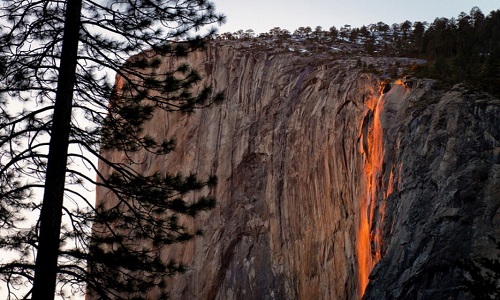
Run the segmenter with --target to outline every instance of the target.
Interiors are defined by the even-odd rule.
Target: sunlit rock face
[[[457,89],[439,94],[433,90],[431,81],[413,80],[411,88],[395,81],[383,96],[377,76],[355,69],[356,60],[334,61],[327,56],[310,56],[237,48],[227,43],[213,43],[204,51],[193,53],[184,60],[200,71],[206,83],[226,92],[226,102],[189,114],[157,112],[145,126],[145,132],[154,137],[176,137],[177,149],[166,157],[156,157],[144,152],[137,153],[135,159],[145,162],[136,167],[146,175],[156,172],[196,172],[200,177],[216,174],[219,184],[212,192],[219,201],[216,208],[197,217],[194,223],[205,231],[204,236],[184,244],[164,247],[164,257],[182,261],[190,267],[188,271],[169,280],[167,287],[172,299],[360,299],[364,291],[367,299],[406,299],[407,294],[427,299],[426,289],[439,289],[441,284],[454,285],[455,268],[434,270],[445,261],[451,266],[455,260],[491,252],[487,234],[499,236],[500,168],[499,154],[500,126],[498,101],[476,99]],[[111,201],[103,190],[97,190],[98,203]],[[165,58],[160,68],[170,68],[179,62]],[[124,159],[121,154],[112,152],[103,154],[114,161]],[[154,299],[154,291],[147,296]]]

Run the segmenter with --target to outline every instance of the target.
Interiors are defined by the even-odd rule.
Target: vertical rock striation
[[[219,184],[213,192],[218,200],[217,208],[190,221],[204,230],[206,235],[189,243],[165,247],[163,255],[183,261],[190,267],[186,273],[172,278],[167,285],[172,299],[357,299],[361,297],[373,264],[380,259],[371,275],[365,297],[369,299],[403,298],[409,295],[432,295],[425,291],[441,280],[441,275],[431,276],[427,268],[433,269],[440,260],[452,269],[455,258],[491,253],[486,238],[489,232],[499,237],[499,124],[498,103],[487,99],[482,102],[457,90],[442,93],[428,108],[425,98],[433,93],[432,82],[419,81],[411,88],[397,83],[381,97],[377,78],[354,68],[355,61],[333,61],[323,56],[302,56],[241,48],[213,42],[205,51],[193,53],[186,59],[216,90],[225,90],[227,100],[222,104],[197,111],[192,115],[158,112],[145,126],[145,132],[154,137],[176,137],[177,149],[166,157],[156,157],[147,153],[137,153],[135,159],[145,162],[136,167],[145,174],[178,170],[184,173],[195,172],[201,177],[216,174]],[[112,201],[104,190],[97,190],[97,202]],[[103,153],[109,159],[119,161],[125,159],[119,152]],[[177,62],[165,58],[160,68],[170,68]],[[442,275],[454,270],[443,268]]]

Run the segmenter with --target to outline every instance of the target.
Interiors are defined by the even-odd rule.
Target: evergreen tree
[[[408,31],[412,28],[412,22],[408,20],[404,21],[406,22],[401,23],[400,27],[403,32],[403,37],[406,38],[407,36]]]
[[[498,299],[500,296],[500,272],[498,271],[500,268],[500,255],[498,255],[500,248],[500,241],[495,240],[492,236],[488,237],[496,244],[497,255],[489,258],[484,257],[476,259],[469,259],[460,263],[467,271],[469,274],[465,281],[465,285],[474,297],[476,299]]]
[[[147,176],[135,172],[129,165],[104,159],[98,149],[120,151],[134,164],[131,153],[141,150],[163,156],[173,150],[174,143],[172,139],[156,140],[144,134],[141,127],[157,109],[188,112],[221,99],[222,94],[213,92],[209,86],[195,90],[201,79],[197,72],[185,64],[164,72],[158,68],[163,58],[182,56],[203,46],[204,39],[215,34],[213,29],[202,36],[192,37],[193,32],[208,24],[223,22],[225,16],[215,13],[212,2],[201,0],[170,1],[152,0],[120,0],[98,1],[87,0],[53,1],[5,0],[0,8],[0,133],[0,249],[9,253],[0,260],[0,275],[11,298],[53,299],[56,293],[83,293],[85,288],[99,299],[117,299],[121,297],[138,297],[150,289],[164,282],[164,278],[184,269],[181,263],[163,261],[154,247],[188,240],[200,232],[195,228],[188,228],[179,222],[177,215],[195,216],[198,212],[213,207],[215,200],[209,197],[201,197],[193,201],[184,200],[187,194],[215,184],[215,179],[199,180],[195,175],[155,174]],[[112,207],[97,207],[77,188],[86,182],[107,188],[117,201]],[[75,167],[75,160],[96,171],[98,180],[89,177]],[[118,84],[113,91],[107,74],[115,71]],[[111,175],[100,173],[92,156],[96,157],[101,167],[111,170]],[[146,240],[151,247],[138,247],[139,240]],[[24,216],[34,211],[35,221]],[[62,225],[63,214],[69,224]],[[18,288],[29,287],[27,291]]]
[[[333,38],[334,42],[337,38],[338,36],[338,30],[335,26],[331,26],[329,29],[329,35]]]

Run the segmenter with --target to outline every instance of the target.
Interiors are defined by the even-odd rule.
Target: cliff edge
[[[145,174],[178,170],[183,173],[195,172],[201,177],[216,174],[219,183],[216,189],[209,191],[219,200],[216,208],[197,217],[193,222],[205,231],[205,235],[188,243],[164,247],[163,256],[182,261],[189,266],[188,271],[170,279],[166,286],[172,299],[360,299],[416,299],[441,298],[468,299],[467,276],[466,260],[499,255],[493,241],[500,238],[500,100],[472,93],[462,87],[439,88],[435,81],[413,79],[392,82],[383,87],[377,76],[356,68],[356,60],[332,60],[327,56],[269,52],[235,46],[225,42],[212,42],[206,50],[193,53],[180,62],[164,57],[160,68],[167,69],[185,61],[200,71],[205,82],[226,93],[226,102],[190,114],[157,112],[145,126],[145,133],[154,137],[176,137],[177,149],[166,157],[157,157],[145,152],[137,152],[135,159],[145,162],[135,167]],[[103,152],[104,157],[114,161],[125,161],[125,157],[119,152]],[[112,201],[104,190],[97,189],[97,203]],[[390,59],[374,58],[369,60],[373,65],[391,63]],[[154,290],[146,297],[155,299]]]

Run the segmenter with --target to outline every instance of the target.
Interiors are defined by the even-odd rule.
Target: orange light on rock
[[[356,250],[357,248],[357,256],[360,298],[362,297],[368,284],[368,277],[375,264],[381,259],[381,247],[383,242],[381,229],[377,228],[372,231],[375,213],[375,210],[378,206],[379,220],[380,225],[383,221],[385,210],[385,204],[377,206],[377,198],[378,192],[383,192],[383,187],[378,186],[379,179],[382,175],[382,168],[384,151],[383,150],[383,133],[380,118],[380,114],[383,109],[384,101],[384,97],[380,95],[380,98],[367,101],[367,106],[371,108],[373,112],[373,121],[368,131],[368,135],[361,138],[367,139],[367,147],[366,152],[362,150],[364,157],[364,173],[366,185],[365,195],[360,202],[360,210],[359,229]],[[388,186],[386,192],[382,194],[384,198],[388,197],[392,192],[392,184],[394,177],[391,171]]]

